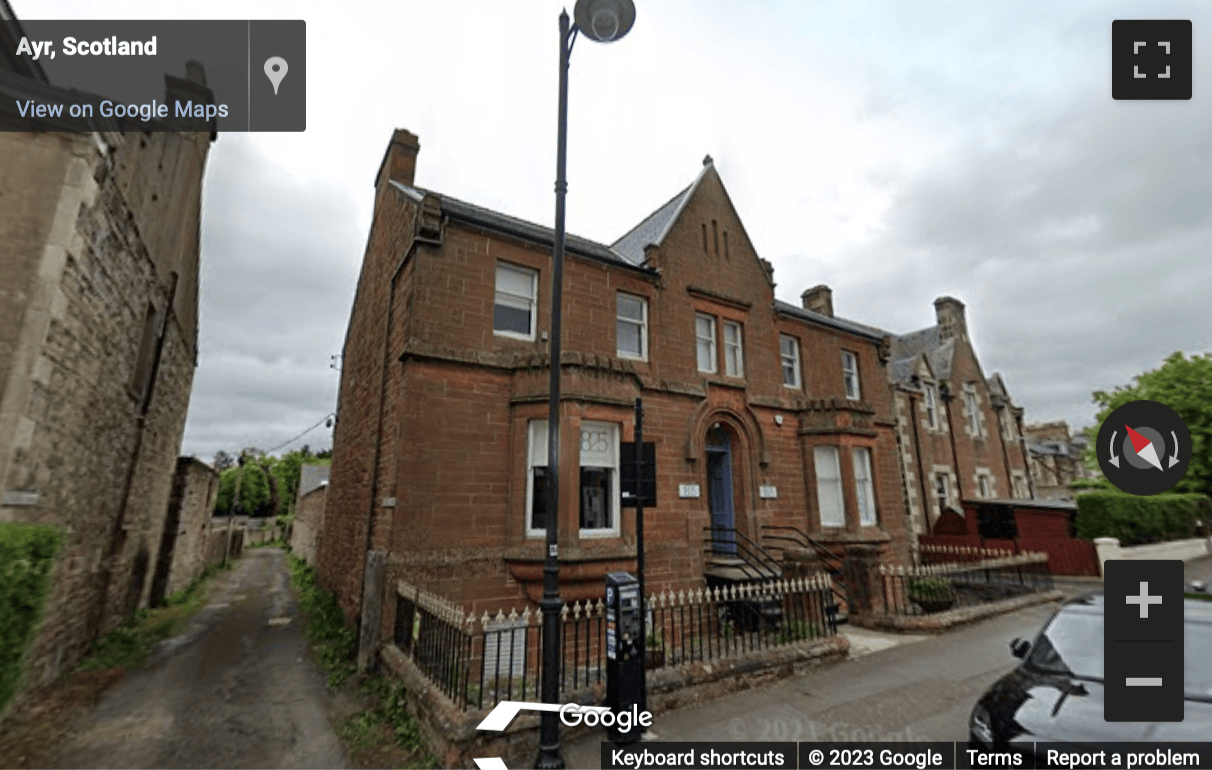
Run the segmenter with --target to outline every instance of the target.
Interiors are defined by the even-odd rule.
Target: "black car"
[[[1033,643],[1018,638],[1011,642],[1011,652],[1023,662],[993,685],[977,702],[969,720],[970,744],[974,747],[1013,749],[1016,743],[1057,742],[1079,745],[1116,741],[1127,742],[1206,741],[1212,730],[1212,602],[1187,599],[1184,603],[1185,641],[1185,721],[1144,723],[1106,722],[1103,717],[1104,689],[1104,597],[1100,592],[1069,600],[1049,619]]]

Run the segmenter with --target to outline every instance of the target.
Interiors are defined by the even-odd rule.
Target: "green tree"
[[[1113,392],[1097,391],[1093,394],[1094,401],[1100,408],[1097,425],[1086,430],[1091,439],[1085,458],[1088,467],[1098,469],[1095,443],[1100,428],[1111,412],[1123,404],[1142,399],[1156,401],[1173,409],[1183,420],[1190,431],[1192,439],[1192,456],[1188,469],[1173,491],[1180,493],[1212,493],[1212,401],[1212,353],[1190,356],[1178,351],[1167,358],[1161,367],[1137,376],[1135,385],[1116,388]]]
[[[232,512],[232,504],[238,484],[240,491],[240,510],[234,511],[237,515],[260,516],[273,515],[269,484],[264,472],[255,461],[248,459],[242,467],[238,466],[230,468],[221,474],[219,489],[216,499],[215,514],[225,516]]]
[[[331,451],[327,452],[328,458],[312,455],[309,447],[305,446],[301,449],[287,453],[277,460],[273,471],[278,483],[280,502],[278,513],[282,515],[292,515],[295,511],[296,500],[301,477],[301,470],[303,465],[331,465]]]

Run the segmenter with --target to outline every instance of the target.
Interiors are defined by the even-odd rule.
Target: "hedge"
[[[23,657],[39,621],[61,540],[61,532],[51,527],[18,523],[0,523],[0,712],[17,691],[21,678]]]
[[[1076,525],[1078,537],[1089,539],[1100,537],[1116,537],[1124,546],[1194,537],[1198,534],[1200,521],[1207,523],[1212,513],[1212,505],[1207,496],[1200,494],[1182,494],[1147,496],[1138,496],[1115,492],[1091,492],[1077,495],[1078,515]]]

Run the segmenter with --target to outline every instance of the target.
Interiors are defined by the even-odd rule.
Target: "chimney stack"
[[[955,338],[966,341],[967,335],[964,304],[953,297],[943,296],[934,301],[941,340],[945,341]]]
[[[807,290],[801,296],[802,304],[805,309],[830,317],[834,316],[832,300],[832,291],[828,286],[822,284]]]
[[[389,180],[394,180],[410,187],[414,186],[414,181],[417,157],[419,152],[419,141],[417,136],[404,129],[395,129],[392,138],[376,178],[376,188]]]

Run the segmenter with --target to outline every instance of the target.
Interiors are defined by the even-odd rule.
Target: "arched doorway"
[[[705,446],[707,458],[707,492],[711,523],[714,530],[712,534],[713,553],[735,555],[737,551],[735,533],[736,522],[733,499],[732,444],[727,432],[717,424],[708,431]]]

